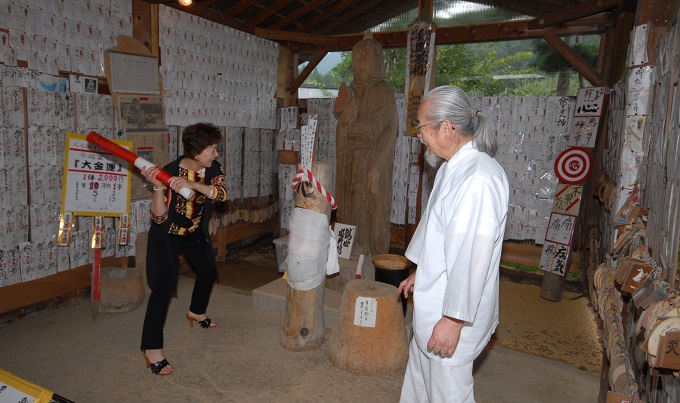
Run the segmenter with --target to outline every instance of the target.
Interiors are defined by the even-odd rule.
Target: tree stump
[[[401,303],[397,288],[391,285],[369,280],[352,280],[346,286],[343,295],[336,329],[331,338],[328,350],[328,357],[333,366],[351,373],[366,375],[381,375],[397,373],[405,368],[408,357],[408,344]]]
[[[144,284],[142,278],[141,271],[136,268],[125,268],[105,267],[101,269],[101,286],[99,312],[106,313],[115,313],[132,311],[141,305],[145,293]]]
[[[289,285],[287,294],[284,318],[280,334],[280,343],[283,348],[290,351],[299,351],[312,350],[320,347],[325,336],[324,305],[324,298],[325,282],[322,281],[318,286],[310,290],[297,290]],[[307,182],[301,182],[295,194],[295,201],[296,207],[308,209],[324,214],[330,219],[331,207],[326,197],[321,194],[316,187],[311,185]],[[331,175],[331,166],[325,162],[312,163],[312,174],[322,184],[327,183]],[[291,257],[291,246],[288,245],[288,256]],[[295,237],[290,231],[289,240]],[[291,270],[290,264],[287,270]],[[325,273],[325,263],[323,269]]]

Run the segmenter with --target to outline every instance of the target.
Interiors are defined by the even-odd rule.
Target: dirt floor
[[[596,320],[596,315],[591,308],[590,299],[584,294],[576,291],[579,284],[571,284],[565,288],[573,291],[564,291],[563,300],[557,303],[540,298],[540,281],[535,275],[530,277],[512,273],[502,276],[500,287],[500,324],[494,336],[495,342],[500,346],[538,356],[561,361],[587,370],[600,371],[602,363],[602,342]],[[276,252],[269,237],[233,246],[225,261],[218,265],[221,284],[248,292],[279,277],[276,260]]]
[[[398,402],[403,373],[379,376],[354,375],[333,367],[326,356],[327,341],[320,349],[307,352],[288,352],[279,345],[281,316],[252,311],[250,294],[252,290],[279,277],[274,247],[269,239],[248,247],[235,247],[219,265],[220,283],[213,292],[208,312],[219,325],[216,329],[189,328],[184,316],[193,284],[189,274],[181,276],[176,299],[172,301],[165,329],[166,355],[177,371],[168,377],[153,376],[146,367],[138,346],[145,304],[131,312],[99,315],[96,321],[92,319],[89,300],[72,301],[69,305],[34,312],[26,317],[5,322],[0,329],[0,368],[77,402],[319,402]],[[599,367],[602,351],[593,315],[587,300],[576,293],[567,293],[559,304],[540,299],[540,286],[502,280],[501,285],[501,322],[495,338],[475,364],[475,395],[478,402],[588,402],[597,400],[600,378]],[[332,335],[333,329],[327,329],[326,340]]]

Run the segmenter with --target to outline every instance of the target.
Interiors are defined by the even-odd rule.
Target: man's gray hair
[[[488,122],[479,110],[473,108],[471,105],[467,95],[463,90],[456,86],[447,85],[434,88],[422,99],[422,104],[426,103],[430,103],[430,114],[429,118],[435,121],[449,120],[464,137],[472,137],[473,146],[480,151],[487,153],[489,156],[494,157],[497,150],[497,144],[496,139],[492,133]]]

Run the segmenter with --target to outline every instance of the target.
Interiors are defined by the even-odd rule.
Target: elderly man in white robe
[[[506,175],[495,159],[496,141],[488,123],[479,110],[472,108],[466,94],[458,87],[444,86],[433,89],[423,99],[418,114],[417,133],[427,148],[425,157],[428,164],[435,166],[440,158],[445,161],[438,170],[426,210],[404,255],[419,266],[415,272],[401,283],[399,289],[407,297],[411,291],[414,299],[413,336],[409,349],[409,358],[401,393],[401,402],[474,402],[472,367],[475,360],[488,342],[498,323],[499,295],[499,266],[509,198],[509,189]]]

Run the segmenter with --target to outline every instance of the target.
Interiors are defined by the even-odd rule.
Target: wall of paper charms
[[[555,160],[567,147],[574,111],[575,99],[567,97],[475,97],[470,99],[473,107],[480,110],[489,122],[498,140],[498,150],[496,158],[504,169],[508,177],[510,189],[510,204],[505,235],[505,240],[529,240],[539,244],[544,243],[554,201],[558,179],[554,171]],[[422,208],[426,207],[436,171],[426,168],[423,177]],[[411,183],[415,183],[415,166],[410,166],[413,173]],[[419,144],[410,144],[415,148],[419,148]]]
[[[219,126],[265,129],[276,129],[276,100],[274,96],[277,82],[278,44],[160,4],[159,15],[161,74],[163,78],[166,125],[183,126],[199,121],[209,122]]]
[[[511,205],[506,232],[506,240],[531,240],[543,245],[553,207],[558,180],[554,172],[554,165],[556,157],[567,148],[576,99],[557,97],[479,97],[470,99],[474,107],[483,111],[499,141],[499,151],[496,157],[507,173],[511,189]],[[416,224],[417,199],[421,168],[417,163],[421,145],[417,137],[398,135],[394,158],[392,196],[391,223],[397,225]],[[308,100],[308,116],[319,115],[319,121],[315,152],[316,160],[334,161],[335,127],[336,117],[331,111],[334,99]],[[300,118],[298,108],[285,108],[280,111],[280,128],[276,143],[276,150],[299,150],[300,132],[298,124]],[[295,174],[295,167],[279,164],[279,193],[282,203],[282,216],[293,207],[293,194],[288,189]],[[422,176],[422,208],[425,208],[436,171],[425,166]],[[406,108],[404,96],[397,96],[397,110],[400,124],[399,133],[406,132]],[[329,188],[335,189],[334,182]]]
[[[111,96],[97,94],[97,80],[103,78],[103,50],[113,47],[118,35],[132,35],[131,3],[105,0],[43,1],[39,0],[0,2],[0,85],[0,100],[5,107],[0,122],[2,149],[0,153],[0,184],[5,191],[0,193],[3,213],[0,217],[0,229],[6,235],[0,238],[0,287],[39,278],[92,263],[93,256],[90,246],[92,217],[76,217],[69,247],[56,248],[65,138],[65,132],[88,133],[91,129],[108,138],[126,139],[124,125],[115,118]],[[173,159],[182,152],[179,137],[183,126],[199,121],[208,121],[220,126],[225,135],[221,154],[230,200],[274,195],[276,168],[274,154],[276,119],[274,92],[278,54],[278,45],[161,6],[161,25],[166,28],[173,24],[173,35],[161,35],[161,50],[173,50],[178,56],[162,66],[165,91],[163,95],[165,120],[168,131],[168,151]],[[150,200],[141,199],[131,202],[127,245],[118,245],[117,231],[120,226],[119,219],[105,218],[102,256],[135,256],[136,235],[149,229],[148,213]],[[255,221],[247,211],[238,210],[211,220],[211,230],[238,221]],[[175,35],[204,41],[210,36],[211,46],[198,46],[198,42],[179,41]],[[268,206],[268,212],[257,217],[270,216],[276,213],[275,206]],[[170,74],[171,65],[186,74]],[[192,50],[201,48],[198,56]]]
[[[0,287],[43,277],[78,266],[91,263],[90,240],[91,217],[79,217],[68,248],[58,248],[55,243],[58,229],[66,131],[85,133],[94,130],[108,137],[115,137],[112,97],[96,93],[96,82],[103,74],[103,50],[113,45],[115,36],[131,34],[131,3],[105,0],[91,1],[77,0],[67,1],[1,1],[0,15],[0,101],[4,107],[0,125],[2,144],[0,155],[0,203],[3,213],[0,218]],[[125,249],[119,250],[109,241],[102,251],[102,256],[125,255]],[[114,219],[106,218],[107,231],[115,232]]]

